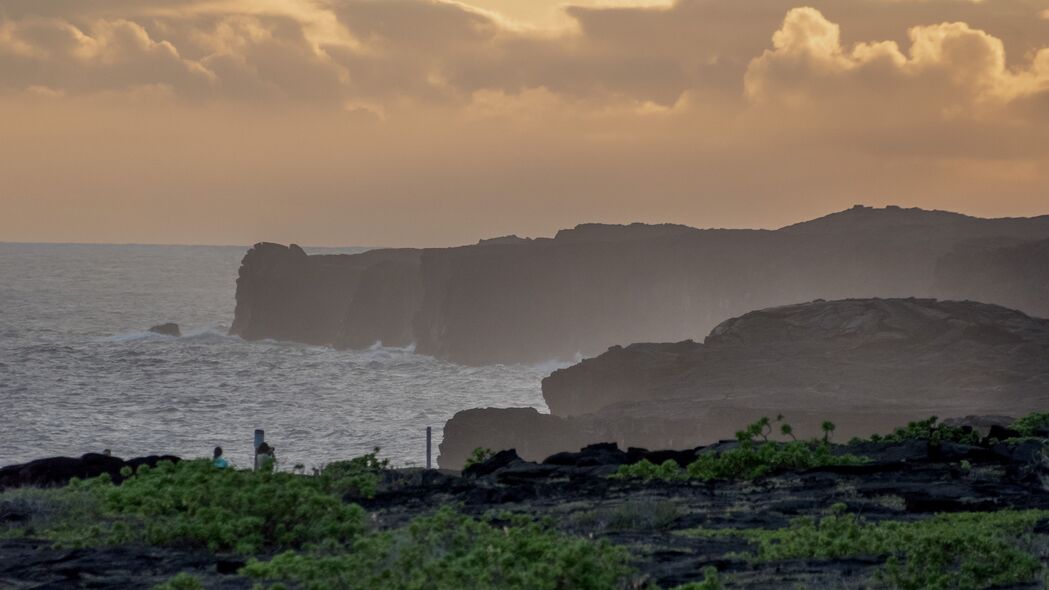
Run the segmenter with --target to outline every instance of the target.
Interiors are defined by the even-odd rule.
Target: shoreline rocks
[[[0,467],[0,490],[22,487],[55,487],[67,485],[72,478],[86,479],[108,474],[116,483],[122,480],[121,470],[125,467],[136,469],[143,464],[154,468],[160,461],[178,462],[181,458],[171,455],[152,455],[134,458],[126,461],[120,458],[98,453],[87,453],[77,458],[67,457],[53,457],[40,459],[21,464]]]
[[[176,338],[181,337],[181,333],[180,326],[175,323],[166,323],[153,326],[149,329],[149,332],[167,336],[176,337]]]

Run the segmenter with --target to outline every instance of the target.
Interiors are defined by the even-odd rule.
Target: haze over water
[[[532,406],[546,412],[539,381],[555,367],[463,367],[398,349],[376,347],[366,351],[345,351],[273,341],[249,342],[225,335],[233,315],[236,272],[246,247],[104,245],[0,244],[0,401],[0,466],[55,455],[76,455],[108,448],[123,458],[154,453],[171,453],[186,457],[208,455],[214,445],[222,445],[236,464],[248,466],[253,429],[264,428],[283,469],[298,463],[313,466],[362,454],[378,446],[397,465],[425,463],[425,426],[434,427],[434,461],[444,422],[459,410],[474,407]],[[149,326],[169,321],[180,323],[184,337],[177,339],[147,333]]]

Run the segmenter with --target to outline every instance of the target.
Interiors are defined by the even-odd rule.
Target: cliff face
[[[952,293],[955,297],[982,301],[991,301],[1042,317],[1049,317],[1049,239],[1017,242],[1013,240],[983,240],[966,243],[961,245],[938,261],[935,273],[934,293],[941,294]],[[977,275],[983,280],[973,280]]]
[[[987,220],[952,213],[891,208],[877,209],[859,207],[775,231],[735,230],[699,230],[679,225],[582,225],[547,239],[499,238],[460,248],[415,250],[377,250],[355,255],[308,256],[299,248],[260,243],[245,256],[238,281],[236,315],[231,332],[250,339],[271,338],[345,347],[416,343],[418,352],[465,364],[527,363],[594,355],[614,344],[650,341],[679,341],[705,334],[722,320],[755,309],[818,298],[925,296],[954,297],[954,290],[980,294],[991,302],[1014,303],[1022,310],[1038,313],[1044,309],[1043,284],[1018,278],[1028,270],[1018,262],[994,278],[944,261],[963,244],[978,240],[1026,241],[1049,238],[1049,217]]]
[[[394,345],[410,343],[410,309],[419,296],[416,278],[419,250],[401,249],[377,250],[351,255],[308,255],[297,245],[286,246],[261,242],[249,250],[242,261],[237,282],[235,317],[229,333],[251,340],[267,338],[330,346],[369,346],[380,340]],[[394,289],[397,296],[386,296]]]
[[[945,417],[997,413],[1024,414],[1049,408],[1049,321],[994,305],[924,299],[856,299],[791,305],[755,311],[719,324],[702,343],[648,344],[614,347],[602,355],[556,372],[543,381],[543,394],[553,415],[531,420],[508,420],[507,410],[483,410],[457,415],[446,427],[440,464],[455,467],[464,448],[515,448],[532,458],[597,442],[614,441],[625,447],[684,448],[731,437],[739,427],[763,416],[786,415],[800,436],[815,436],[823,419],[836,422],[838,437],[864,436],[889,430],[893,425],[934,415]],[[484,426],[502,420],[495,429]]]

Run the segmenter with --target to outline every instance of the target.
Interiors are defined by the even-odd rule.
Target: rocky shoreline
[[[714,567],[720,588],[851,588],[888,587],[875,582],[891,556],[871,554],[770,560],[754,559],[758,547],[747,532],[788,529],[800,517],[818,519],[840,513],[854,515],[867,525],[923,523],[950,515],[1031,514],[1033,519],[1025,546],[1041,564],[1049,563],[1049,511],[1049,475],[1046,447],[1049,429],[1044,425],[1024,436],[1007,428],[1002,418],[971,418],[944,429],[912,429],[910,438],[832,445],[833,453],[863,458],[861,463],[780,470],[753,479],[700,481],[620,478],[615,475],[622,465],[644,462],[685,466],[704,453],[727,453],[741,444],[737,441],[683,451],[620,450],[613,444],[594,445],[573,453],[559,453],[540,462],[523,461],[512,451],[501,452],[460,472],[413,469],[381,469],[374,495],[346,493],[342,501],[363,506],[376,530],[395,530],[446,505],[472,517],[507,513],[550,522],[567,536],[608,542],[628,550],[637,588],[652,583],[662,588],[705,581]],[[33,537],[0,540],[0,586],[7,588],[148,588],[179,572],[191,572],[209,588],[249,588],[252,582],[236,573],[249,556],[137,545],[104,546],[61,549]],[[34,508],[0,495],[0,528],[29,519]],[[1013,584],[1009,588],[1042,588],[1040,578]]]

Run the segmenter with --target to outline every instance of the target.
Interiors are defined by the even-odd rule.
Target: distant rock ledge
[[[474,448],[516,449],[523,458],[537,460],[562,450],[575,450],[592,443],[614,441],[622,447],[689,448],[733,437],[738,428],[763,416],[785,415],[800,437],[818,435],[823,420],[833,420],[839,440],[888,431],[901,424],[934,415],[945,418],[984,414],[1020,415],[1049,409],[1049,321],[995,305],[927,299],[851,299],[805,303],[759,310],[726,321],[715,327],[703,343],[641,344],[611,348],[603,354],[554,373],[543,381],[543,394],[552,414],[542,414],[530,408],[478,409],[459,412],[446,424],[439,459],[441,467],[458,468]]]

